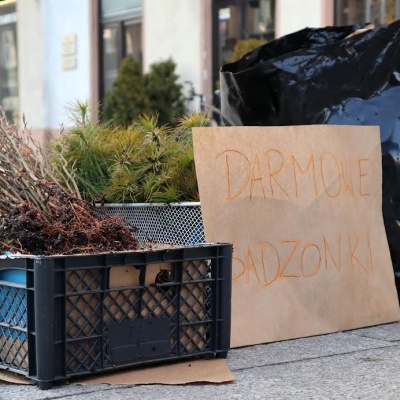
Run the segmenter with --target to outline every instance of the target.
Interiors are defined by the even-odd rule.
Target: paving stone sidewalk
[[[149,385],[134,386],[130,385],[88,385],[82,386],[72,383],[43,392],[35,386],[0,384],[0,400],[38,400],[51,399],[84,400],[119,399],[162,400],[247,399],[372,399],[400,399],[400,322],[344,332],[235,349],[229,352],[227,363],[237,378],[234,383],[217,385],[209,384],[200,384],[179,386]]]

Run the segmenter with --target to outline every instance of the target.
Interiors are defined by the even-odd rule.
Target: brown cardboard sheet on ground
[[[167,385],[184,384],[199,382],[222,383],[232,382],[236,379],[226,363],[225,359],[212,359],[210,360],[196,360],[166,364],[144,368],[134,368],[112,373],[102,374],[86,378],[73,379],[69,382],[72,384],[126,384],[133,385],[138,384],[163,384]],[[0,383],[32,384],[31,380],[25,377],[6,371],[0,371]]]
[[[124,371],[77,380],[70,381],[71,383],[86,384],[98,384],[102,383],[111,384],[163,384],[168,385],[185,384],[199,382],[220,383],[231,382],[235,380],[234,376],[227,365],[225,359],[212,359],[210,360],[195,360],[161,365],[148,368],[129,369]]]
[[[315,125],[292,127],[224,127],[194,128],[193,133],[195,160],[206,240],[210,242],[231,242],[234,246],[233,262],[232,327],[231,346],[235,347],[328,333],[398,321],[400,316],[392,266],[382,216],[382,181],[379,127],[339,126]]]
[[[7,383],[19,384],[26,385],[32,385],[33,383],[29,378],[7,371],[0,371],[0,384]]]

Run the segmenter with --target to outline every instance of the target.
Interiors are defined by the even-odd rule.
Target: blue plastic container
[[[26,285],[26,273],[24,270],[11,269],[7,270],[0,270],[0,323],[7,325],[9,327],[2,326],[0,330],[3,335],[7,337],[18,338],[21,340],[26,340],[26,335],[19,330],[12,328],[21,328],[26,329],[27,325],[27,316]]]
[[[26,285],[26,273],[24,270],[10,269],[8,270],[0,270],[0,281],[5,281],[7,282],[19,284]]]

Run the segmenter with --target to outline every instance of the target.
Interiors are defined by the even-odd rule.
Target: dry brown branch
[[[4,114],[0,111],[0,218],[0,250],[33,254],[73,254],[77,253],[132,250],[137,248],[137,241],[132,234],[136,228],[129,229],[121,218],[104,215],[90,203],[81,199],[76,184],[71,173],[67,175],[67,190],[57,181],[52,172],[50,164],[40,147],[34,141],[26,126],[21,130],[6,121]]]

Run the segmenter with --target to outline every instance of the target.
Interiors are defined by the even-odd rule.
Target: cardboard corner
[[[29,378],[7,371],[0,371],[0,383],[10,383],[22,385],[33,385],[33,383]]]

